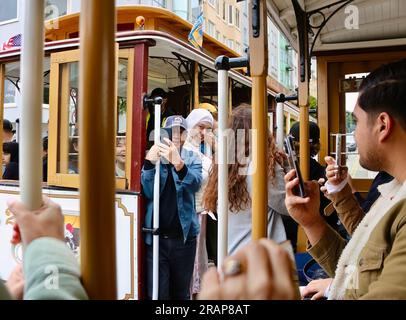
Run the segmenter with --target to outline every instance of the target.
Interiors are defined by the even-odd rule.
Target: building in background
[[[204,32],[221,42],[242,56],[249,43],[248,1],[237,2],[236,0],[116,0],[117,6],[146,5],[156,6],[168,9],[193,24],[202,9],[204,17]],[[271,79],[272,87],[281,92],[294,91],[297,86],[297,54],[283,35],[268,16],[268,34],[269,64],[268,73]],[[22,23],[24,0],[0,0],[0,51],[3,43],[7,43],[8,39],[22,32]],[[80,0],[46,0],[45,18],[49,19],[68,14],[80,12]],[[6,80],[5,86],[5,116],[15,120],[18,116],[16,106],[20,100],[17,87],[14,82],[19,80],[18,78]]]

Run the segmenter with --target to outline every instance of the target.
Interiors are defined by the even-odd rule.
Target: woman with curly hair
[[[228,154],[230,159],[228,167],[229,206],[228,229],[228,254],[233,254],[237,249],[246,244],[251,240],[252,221],[251,205],[252,185],[252,176],[256,169],[250,156],[250,137],[252,130],[252,110],[250,105],[246,104],[242,104],[233,110],[229,126],[231,135],[228,136]],[[284,172],[277,160],[277,156],[276,147],[272,135],[268,134],[268,144],[268,228],[267,226],[268,237],[277,242],[286,241],[286,235],[282,220],[281,215],[288,215],[284,202],[285,194]],[[218,164],[213,164],[203,199],[204,208],[209,211],[217,212],[218,185]]]

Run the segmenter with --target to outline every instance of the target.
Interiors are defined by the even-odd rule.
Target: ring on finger
[[[242,271],[242,265],[240,261],[236,259],[229,259],[228,261],[227,259],[223,265],[223,275],[226,276],[235,276],[241,273]]]

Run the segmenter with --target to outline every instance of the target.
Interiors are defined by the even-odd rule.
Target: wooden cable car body
[[[116,124],[117,140],[125,138],[126,154],[125,168],[116,179],[115,207],[116,211],[117,295],[118,299],[137,299],[143,297],[144,281],[144,258],[141,228],[143,223],[144,206],[141,194],[140,174],[147,146],[146,125],[148,113],[144,108],[142,97],[156,87],[162,87],[169,92],[168,104],[179,114],[186,116],[198,101],[217,104],[217,78],[213,59],[223,54],[234,58],[237,54],[212,37],[204,35],[203,53],[187,43],[187,37],[192,25],[167,10],[152,7],[134,6],[117,8],[116,60],[117,72],[117,94],[116,117],[110,120]],[[46,22],[44,71],[45,97],[43,108],[43,136],[48,135],[48,182],[43,184],[43,193],[61,205],[65,218],[65,233],[67,245],[79,256],[80,241],[79,236],[79,190],[78,145],[79,135],[78,120],[80,104],[78,88],[79,56],[79,13]],[[0,267],[0,277],[6,279],[14,265],[20,261],[22,253],[21,247],[12,247],[9,241],[12,231],[13,217],[6,209],[6,199],[19,197],[20,188],[17,182],[1,181],[0,186],[0,259],[3,263]],[[0,105],[4,106],[4,78],[18,80],[20,63],[20,49],[12,49],[0,53]],[[230,71],[230,108],[240,102],[251,102],[251,79],[243,74],[242,70]],[[288,92],[274,80],[267,78],[269,112],[273,111],[273,97],[276,92]],[[288,103],[287,110],[295,119],[299,116],[298,108]],[[145,17],[145,24],[141,29],[136,21],[139,16]],[[110,244],[100,238],[100,245],[108,248]]]

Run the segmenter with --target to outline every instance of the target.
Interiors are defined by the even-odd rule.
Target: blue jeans
[[[173,239],[160,237],[159,254],[159,289],[158,300],[190,300],[190,286],[193,274],[196,249],[196,237],[189,239],[184,243],[183,238],[179,238]],[[147,293],[148,299],[152,299],[153,279],[153,245],[147,245],[147,283],[148,287]]]

